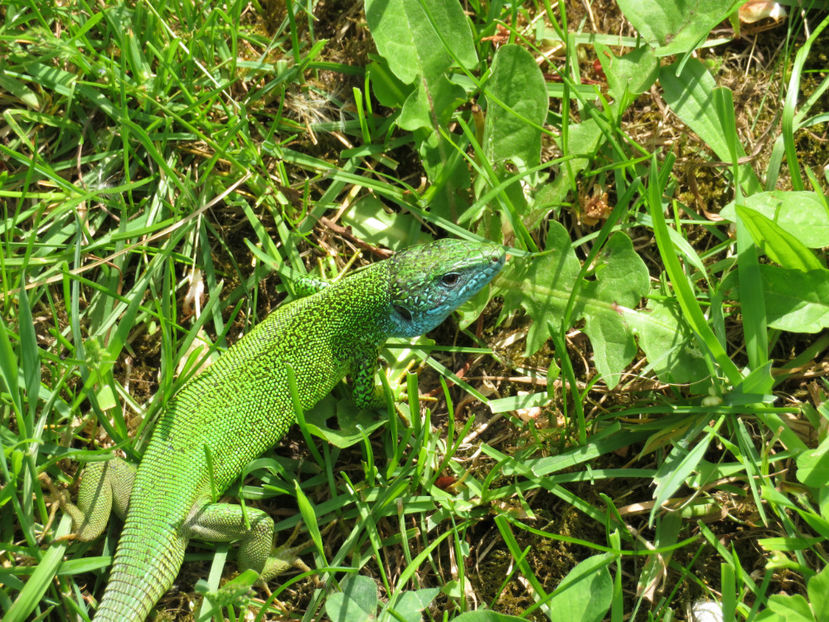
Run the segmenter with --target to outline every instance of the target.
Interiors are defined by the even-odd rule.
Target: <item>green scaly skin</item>
[[[169,589],[179,570],[190,537],[213,541],[240,541],[240,569],[254,568],[265,582],[286,568],[286,562],[273,549],[273,521],[263,511],[247,508],[248,530],[240,506],[213,501],[239,476],[246,464],[277,442],[294,421],[294,409],[288,386],[288,366],[293,369],[302,409],[312,408],[348,373],[354,378],[354,398],[360,406],[370,404],[376,395],[374,380],[378,349],[390,336],[411,337],[431,330],[490,281],[504,264],[504,250],[495,244],[442,240],[402,251],[388,260],[375,263],[309,296],[281,306],[202,373],[187,383],[172,399],[157,426],[137,471],[119,459],[90,465],[80,487],[78,507],[69,506],[79,539],[90,540],[102,532],[112,509],[127,516],[105,593],[93,620],[100,622],[143,621],[160,597]]]

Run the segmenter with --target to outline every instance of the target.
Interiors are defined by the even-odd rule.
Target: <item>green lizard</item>
[[[322,399],[347,373],[353,377],[355,402],[367,406],[376,396],[374,377],[379,347],[391,336],[412,337],[431,330],[490,281],[505,263],[504,249],[494,244],[446,239],[408,249],[277,309],[199,375],[187,382],[171,400],[156,427],[137,471],[120,459],[90,465],[82,479],[77,506],[69,506],[78,539],[89,540],[101,534],[112,509],[126,518],[107,586],[94,621],[142,621],[176,578],[190,537],[219,542],[240,541],[240,569],[255,568],[264,582],[277,575],[287,565],[273,550],[273,521],[264,511],[246,508],[247,526],[241,506],[216,502],[214,496],[222,493],[239,476],[246,464],[277,442],[295,420],[289,385],[289,367],[293,370],[301,408],[308,409]]]

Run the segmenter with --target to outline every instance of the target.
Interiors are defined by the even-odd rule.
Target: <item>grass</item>
[[[56,497],[74,491],[84,463],[121,455],[137,462],[165,403],[186,380],[289,296],[297,276],[333,279],[350,268],[435,236],[486,237],[510,247],[510,262],[489,290],[428,338],[388,343],[386,380],[402,398],[385,413],[357,412],[342,389],[308,413],[279,446],[252,463],[229,495],[270,512],[282,543],[294,532],[307,569],[250,592],[246,574],[233,579],[232,547],[192,542],[176,585],[157,605],[157,619],[305,619],[355,620],[354,603],[369,617],[402,620],[624,620],[688,619],[697,601],[717,601],[727,620],[826,620],[827,456],[829,309],[826,120],[825,11],[794,12],[774,29],[733,35],[722,7],[702,7],[691,21],[677,12],[665,33],[649,21],[647,3],[559,3],[414,2],[384,3],[229,3],[219,6],[173,0],[127,4],[7,2],[0,7],[0,201],[3,211],[0,263],[0,430],[2,450],[0,607],[8,620],[88,619],[101,596],[120,530],[116,520],[96,543],[75,543]]]

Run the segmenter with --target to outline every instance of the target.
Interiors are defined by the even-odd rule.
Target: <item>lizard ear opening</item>
[[[401,305],[397,304],[392,305],[397,314],[404,320],[409,323],[411,323],[413,319],[412,314],[409,309]]]

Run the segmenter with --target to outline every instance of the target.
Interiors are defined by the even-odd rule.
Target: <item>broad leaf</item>
[[[785,231],[793,235],[804,245],[809,248],[820,248],[829,246],[829,216],[822,200],[815,192],[807,191],[776,191],[760,192],[744,198],[741,203],[771,220]],[[721,210],[720,215],[727,220],[736,222],[735,203],[731,202]]]
[[[621,372],[635,356],[637,347],[623,310],[636,308],[649,289],[649,276],[646,266],[635,251],[629,238],[619,232],[611,237],[597,259],[595,280],[587,284],[582,291],[582,296],[610,303],[611,311],[596,309],[586,314],[584,331],[590,338],[594,351],[594,358],[597,370],[611,389],[620,381]]]
[[[343,591],[331,594],[326,601],[325,606],[326,613],[333,622],[370,622],[376,619],[378,601],[377,586],[371,578],[360,575],[353,575],[345,578],[342,582]]]
[[[505,45],[496,52],[492,65],[492,74],[485,87],[487,106],[483,145],[488,158],[495,163],[510,159],[521,168],[528,168],[540,163],[541,141],[541,129],[546,119],[548,108],[548,98],[544,78],[532,55],[522,47],[515,45]]]
[[[807,590],[809,597],[810,603],[815,615],[815,619],[819,621],[829,620],[829,598],[826,597],[829,595],[829,566],[826,566],[816,575],[810,578],[807,585]]]
[[[559,174],[551,184],[552,190],[549,198],[551,202],[556,203],[563,201],[570,190],[575,190],[575,180],[579,173],[585,169],[606,139],[605,135],[597,123],[592,118],[583,122],[570,124],[567,143],[563,144],[560,138],[555,139],[562,151],[570,156],[577,156],[563,162],[559,167]]]
[[[558,587],[555,594],[548,602],[547,614],[550,620],[570,620],[582,622],[601,622],[609,610],[612,601],[613,585],[607,566],[612,560],[611,555],[597,555],[588,558],[579,563],[567,574]]]
[[[755,619],[758,622],[815,622],[815,619],[805,598],[801,594],[796,594],[791,596],[778,594],[775,594],[769,597],[767,604],[768,608],[760,613]]]
[[[804,271],[815,270],[822,270],[823,266],[816,256],[792,234],[786,231],[774,222],[758,212],[740,205],[736,209],[736,214],[748,230],[755,244],[773,261],[785,268]]]
[[[568,327],[585,318],[585,330],[593,346],[597,369],[609,387],[616,386],[624,369],[636,353],[632,325],[639,329],[651,319],[643,312],[629,320],[648,288],[648,272],[642,260],[633,250],[630,240],[622,233],[615,233],[596,260],[594,279],[585,283],[575,301]],[[549,336],[547,325],[560,326],[580,270],[580,264],[572,248],[568,233],[560,223],[551,220],[546,241],[547,251],[529,260],[511,260],[496,282],[494,295],[502,294],[504,298],[501,319],[521,306],[534,321],[528,331],[526,347],[527,356],[539,351]]]
[[[782,268],[771,265],[760,265],[763,281],[768,325],[773,328],[794,332],[816,333],[829,327],[829,280],[827,270],[815,270],[807,272]]]
[[[682,54],[694,49],[707,38],[709,32],[731,13],[739,2],[724,3],[720,0],[619,0],[619,6],[625,16],[648,43],[655,48],[658,55]]]
[[[420,222],[407,213],[393,212],[386,211],[382,202],[373,195],[366,195],[357,201],[342,217],[342,223],[347,226],[361,239],[378,246],[383,246],[395,250],[399,250],[411,245],[423,243],[430,241],[428,234],[424,233]]]
[[[568,233],[560,223],[551,220],[546,241],[546,250],[543,255],[530,259],[513,258],[507,264],[496,282],[497,288],[495,294],[504,296],[504,303],[499,321],[505,319],[510,312],[522,307],[534,321],[528,331],[525,355],[530,356],[540,349],[548,337],[546,322],[551,319],[556,324],[560,323],[581,265],[573,252]]]
[[[626,313],[626,320],[637,333],[639,344],[646,356],[650,366],[660,379],[665,382],[681,384],[692,383],[707,377],[709,372],[701,345],[686,323],[682,319],[678,303],[672,298],[650,296],[646,312]]]
[[[710,147],[719,159],[725,162],[731,162],[729,143],[724,134],[723,126],[716,109],[714,98],[715,80],[701,61],[691,58],[683,65],[679,62],[660,68],[659,77],[666,102],[673,112]],[[740,170],[742,183],[746,194],[754,194],[762,189],[759,179],[749,165],[741,165]],[[735,137],[738,158],[746,155],[739,138]],[[680,74],[675,73],[681,68]]]
[[[371,411],[357,408],[350,400],[337,400],[329,395],[307,412],[305,414],[306,425],[310,432],[329,443],[340,448],[345,448],[360,443],[376,429],[386,424],[386,420],[378,417]],[[327,420],[333,412],[337,414],[337,429],[328,427]]]
[[[421,127],[435,129],[435,122],[444,123],[455,107],[458,99],[464,99],[465,93],[462,88],[448,82],[445,73],[455,62],[470,70],[477,64],[477,56],[469,24],[457,0],[366,0],[365,7],[367,21],[379,53],[385,58],[392,73],[404,84],[415,84],[415,91],[410,94],[404,105],[400,121],[401,127],[412,131]]]
[[[434,599],[440,593],[440,589],[436,588],[424,588],[416,590],[403,592],[396,601],[394,607],[388,607],[408,622],[420,622],[422,619],[422,612]]]
[[[638,48],[620,57],[615,56],[609,47],[596,42],[596,52],[608,81],[608,90],[614,101],[615,114],[619,115],[636,99],[638,95],[649,90],[657,78],[658,62],[651,48],[644,46]]]
[[[796,461],[798,469],[796,475],[797,479],[805,485],[819,488],[825,485],[829,480],[829,437],[826,437],[816,449],[807,449],[799,454]]]
[[[455,109],[465,100],[465,92],[462,87],[452,83],[443,75],[438,75],[434,79],[421,82],[415,90],[405,101],[399,118],[398,123],[403,130],[413,131],[424,128],[434,131],[437,127],[446,125]]]
[[[371,61],[366,70],[371,82],[372,90],[375,96],[382,105],[391,108],[401,108],[409,95],[411,94],[413,87],[405,84],[396,77],[390,70],[387,61],[383,58]]]
[[[379,52],[387,61],[392,72],[405,84],[411,84],[421,75],[431,82],[453,64],[455,57],[464,68],[473,69],[478,60],[469,24],[457,0],[365,0],[366,19]]]

